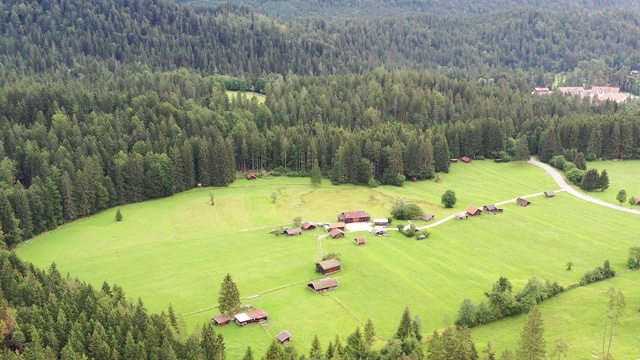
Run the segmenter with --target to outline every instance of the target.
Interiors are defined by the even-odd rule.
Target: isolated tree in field
[[[301,216],[297,216],[292,220],[293,226],[294,227],[300,227],[302,224],[302,218]]]
[[[237,287],[230,274],[227,274],[224,279],[221,285],[219,294],[218,305],[219,311],[223,314],[231,315],[236,310],[241,306],[240,295]]]
[[[451,208],[455,205],[457,201],[455,192],[452,191],[452,190],[448,190],[442,195],[441,199],[441,203],[447,208]]]
[[[636,203],[636,198],[632,196],[628,200],[629,205],[630,203],[630,207],[633,207]]]
[[[515,157],[516,160],[521,161],[528,161],[530,155],[528,141],[526,135],[522,135],[518,140],[516,144]]]
[[[619,323],[618,318],[621,315],[626,311],[626,303],[624,295],[621,291],[612,287],[606,292],[609,297],[609,302],[605,322],[603,334],[603,345],[602,352],[604,360],[607,360],[612,358],[610,350],[612,341],[614,328],[615,324]]]
[[[617,200],[620,204],[620,206],[627,201],[627,194],[625,190],[623,189],[619,191],[616,197]]]
[[[543,321],[538,306],[534,306],[526,317],[519,342],[519,346],[517,352],[517,359],[522,360],[541,360],[545,359],[546,353],[545,343],[543,335],[544,335]]]
[[[276,192],[272,192],[271,196],[270,197],[273,205],[274,204],[275,204],[277,200],[278,196]]]
[[[214,200],[215,196],[213,192],[211,192],[209,193],[210,203],[212,206],[215,205]]]
[[[576,157],[574,161],[574,163],[579,170],[587,170],[585,158],[583,153],[581,152],[579,152]]]
[[[118,207],[115,218],[117,222],[118,221],[122,221],[123,220],[123,216],[119,208]]]

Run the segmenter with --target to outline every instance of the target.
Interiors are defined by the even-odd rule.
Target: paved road
[[[557,170],[550,166],[537,160],[531,159],[528,162],[541,168],[545,170],[549,174],[550,174],[555,181],[562,189],[571,194],[581,199],[603,206],[613,209],[629,213],[640,215],[640,210],[633,209],[620,206],[613,204],[591,197],[580,192],[575,189],[569,184],[566,181],[563,177]]]

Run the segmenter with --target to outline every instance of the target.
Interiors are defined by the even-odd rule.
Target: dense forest
[[[371,1],[321,1],[315,11],[327,18],[288,16],[282,22],[253,11],[249,5],[263,10],[275,4],[259,1],[211,6],[177,4],[161,0],[106,1],[50,0],[34,2],[10,0],[0,3],[0,248],[12,249],[25,239],[114,206],[168,196],[196,186],[226,186],[247,172],[265,170],[273,175],[306,176],[315,169],[335,183],[402,185],[406,178],[429,179],[448,171],[450,157],[522,159],[520,155],[537,154],[544,162],[562,154],[565,159],[640,158],[640,118],[632,104],[592,103],[589,99],[562,95],[532,96],[533,85],[613,85],[638,95],[640,86],[630,70],[640,69],[640,15],[635,1],[572,1],[561,11],[543,1],[518,2],[386,1],[371,7]],[[52,354],[64,358],[164,358],[164,353],[190,359],[211,351],[220,357],[221,340],[211,340],[219,347],[207,350],[199,338],[218,339],[208,326],[193,338],[181,333],[176,314],[147,314],[141,302],[130,303],[117,286],[94,289],[71,278],[63,279],[53,265],[48,274],[16,259],[12,253],[1,252],[0,303],[5,348]],[[346,6],[372,12],[347,19],[337,16]],[[251,91],[265,95],[263,102],[239,93],[230,97],[229,91]],[[297,1],[281,1],[278,6],[296,7]]]

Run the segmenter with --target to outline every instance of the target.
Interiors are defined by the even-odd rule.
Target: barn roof
[[[518,198],[517,197],[516,202],[521,205],[527,205],[531,203],[527,200],[522,198]]]
[[[368,213],[364,211],[360,210],[361,211],[344,212],[337,216],[340,220],[353,218],[357,218],[370,217]]]
[[[217,323],[222,323],[230,321],[232,319],[227,315],[221,314],[211,318],[211,320],[216,322]]]
[[[300,228],[287,228],[285,231],[287,235],[300,235],[302,233],[302,229]]]
[[[303,229],[307,229],[315,227],[315,225],[307,221],[303,223],[302,226]]]
[[[323,261],[316,264],[318,266],[323,270],[325,270],[341,266],[341,262],[339,260],[335,259],[330,259]]]
[[[265,310],[259,309],[258,309],[244,313],[252,319],[268,317],[268,315]]]
[[[339,222],[337,223],[331,223],[328,225],[330,229],[341,228],[345,228],[346,226],[347,225],[343,222]]]
[[[497,211],[499,208],[497,206],[493,204],[488,204],[490,205],[485,205],[484,208],[486,208],[487,211]]]
[[[474,206],[470,205],[469,205],[466,210],[467,213],[469,213],[473,214],[481,210],[479,210],[479,209]]]
[[[311,287],[316,291],[327,289],[334,287],[338,287],[339,283],[337,279],[333,278],[326,278],[320,280],[314,281],[308,284]]]
[[[291,335],[288,331],[284,330],[285,331],[280,332],[276,337],[278,341],[283,342],[287,340],[291,337]]]
[[[251,317],[245,313],[241,313],[234,315],[235,319],[239,322],[246,322],[251,320]]]
[[[361,238],[355,238],[355,242],[358,244],[364,244],[366,243],[366,239],[363,237],[359,237]]]
[[[343,234],[345,233],[341,230],[336,228],[332,230],[329,233],[330,236],[333,237],[340,236],[338,235]]]

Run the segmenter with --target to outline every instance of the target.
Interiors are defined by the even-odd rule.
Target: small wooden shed
[[[454,158],[450,159],[450,162],[453,163],[457,163],[458,161],[458,159]]]
[[[522,198],[517,198],[516,201],[517,204],[524,207],[528,207],[532,204],[527,200]]]
[[[333,278],[327,278],[319,280],[308,283],[308,288],[313,291],[317,293],[319,293],[327,291],[336,289],[339,287],[339,283],[337,279]]]
[[[545,191],[544,194],[545,198],[550,198],[555,197],[555,192],[553,191]]]
[[[354,241],[355,239],[355,244],[358,245],[365,245],[366,243],[366,239],[363,237],[359,237],[361,238],[355,238]]]
[[[345,234],[344,231],[343,231],[339,229],[332,229],[329,233],[330,237],[335,238],[333,239],[339,238],[343,238]]]
[[[326,275],[341,271],[341,263],[339,260],[335,259],[329,259],[316,263],[316,270],[323,275]]]
[[[498,163],[502,163],[502,159],[501,158],[497,158],[493,160],[495,161],[493,162]]]
[[[282,344],[286,344],[290,341],[291,335],[288,331],[285,330],[276,335],[276,339]]]
[[[389,222],[387,218],[375,218],[374,221],[374,225],[377,226],[386,226],[390,223]]]
[[[343,222],[339,222],[337,223],[332,223],[328,224],[328,231],[330,231],[334,229],[338,229],[344,231],[346,227],[346,224]]]
[[[302,235],[302,229],[300,228],[288,228],[284,231],[287,236],[297,236]]]
[[[257,176],[253,173],[249,173],[246,176],[248,181],[249,180],[256,180],[257,178]]]
[[[220,326],[224,326],[230,323],[232,318],[227,315],[221,314],[211,318],[211,320],[215,325]]]
[[[491,205],[487,205],[483,206],[483,211],[488,212],[486,213],[493,214],[502,213],[503,211],[503,209],[493,204],[489,204]]]
[[[465,163],[469,163],[471,162],[471,158],[467,157],[468,156],[464,156],[461,158],[461,162],[462,161]]]
[[[456,220],[466,220],[467,218],[467,214],[465,213],[457,213],[459,214],[455,214],[455,216],[454,216]]]
[[[386,229],[382,227],[378,226],[377,226],[373,228],[371,232],[375,235],[378,236],[383,236],[387,234]]]
[[[477,216],[481,215],[481,210],[471,205],[467,207],[466,212],[468,214],[471,216]]]
[[[312,230],[316,228],[317,227],[313,224],[309,222],[304,222],[302,225],[302,229],[305,230]]]

